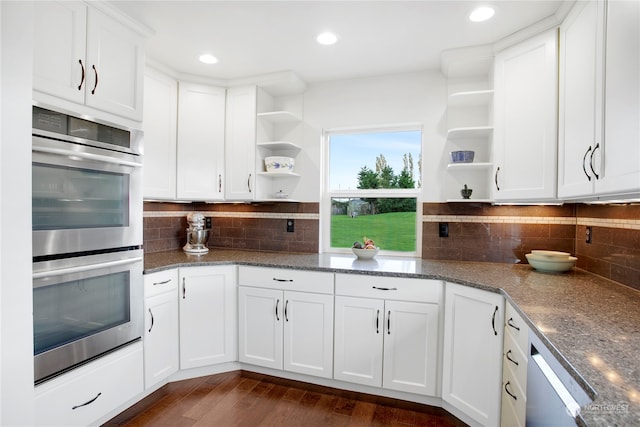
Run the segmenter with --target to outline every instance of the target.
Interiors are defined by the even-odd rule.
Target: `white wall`
[[[293,198],[308,202],[318,202],[321,197],[321,138],[323,130],[345,127],[374,126],[413,123],[423,124],[423,201],[437,201],[445,199],[441,184],[443,172],[441,160],[446,136],[446,80],[439,71],[410,73],[330,82],[310,86],[304,95],[304,150],[297,158],[296,169],[302,176]]]
[[[0,388],[0,426],[33,425],[33,348],[31,254],[31,121],[33,29],[32,2],[0,1],[0,179]]]

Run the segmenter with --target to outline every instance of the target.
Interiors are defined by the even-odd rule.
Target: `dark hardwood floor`
[[[461,421],[439,408],[365,394],[356,393],[287,380],[243,371],[232,372],[170,383],[163,387],[106,423],[102,427],[166,426],[171,427],[225,427],[230,426],[259,427],[276,426],[280,427],[353,426],[442,426],[453,427],[466,426]]]

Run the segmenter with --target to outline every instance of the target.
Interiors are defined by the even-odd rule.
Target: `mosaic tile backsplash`
[[[422,259],[479,261],[511,263],[526,263],[525,254],[534,249],[545,249],[569,252],[578,257],[578,267],[640,290],[640,205],[601,205],[567,204],[560,206],[495,206],[485,203],[423,203]],[[193,211],[204,212],[213,219],[208,247],[298,253],[317,253],[319,244],[319,203],[218,204],[144,202],[144,249],[148,253],[182,248],[186,241],[186,215]],[[448,223],[449,237],[439,237],[440,222]],[[286,219],[294,219],[294,233],[286,232]],[[585,243],[586,227],[591,227],[591,243]]]

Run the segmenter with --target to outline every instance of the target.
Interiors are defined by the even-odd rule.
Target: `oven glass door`
[[[108,152],[99,148],[71,145],[66,142],[34,136],[32,158],[32,201],[33,257],[72,254],[76,254],[89,251],[138,246],[142,245],[142,214],[141,163],[139,157],[123,153]]]
[[[40,380],[140,337],[143,322],[142,303],[143,294],[142,273],[142,249],[51,261],[34,264],[33,294],[34,348],[36,380]]]

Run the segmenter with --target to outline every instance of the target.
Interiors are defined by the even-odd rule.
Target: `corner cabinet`
[[[179,297],[180,339],[180,369],[186,369],[210,365],[237,360],[237,301],[236,266],[216,266],[214,267],[185,267],[179,269],[179,286],[178,293]]]
[[[93,108],[138,122],[142,120],[144,65],[143,37],[132,29],[95,7],[82,2],[49,1],[35,3],[34,69],[34,99],[48,104],[58,104],[55,98]],[[49,98],[40,94],[53,96]]]
[[[440,314],[440,302],[442,294],[442,282],[434,280],[406,279],[336,274],[334,375],[335,379],[354,383],[429,396],[437,396]]]
[[[590,200],[605,197],[638,195],[640,191],[640,68],[640,3],[632,1],[601,1],[576,2],[560,28],[559,171],[559,198]]]
[[[228,88],[226,98],[225,141],[225,164],[234,166],[228,168],[226,175],[225,196],[227,200],[251,201],[256,199],[255,189],[256,181],[256,142],[257,86],[244,86]]]
[[[242,266],[239,269],[239,362],[275,369],[327,378],[332,378],[333,369],[333,274],[317,272]]]
[[[203,85],[179,81],[177,137],[178,141],[177,160],[177,199],[193,201],[219,201],[224,200],[224,185],[223,181],[225,174],[224,162],[225,142],[225,89],[213,86]]]
[[[498,426],[500,422],[503,334],[504,310],[504,299],[502,295],[495,293],[452,283],[445,283],[445,294],[442,395],[443,400],[481,425],[488,426]]]
[[[497,202],[538,201],[556,201],[557,162],[557,29],[552,29],[497,53],[495,58],[494,73],[495,102],[494,113],[494,167],[492,191],[492,199]]]

